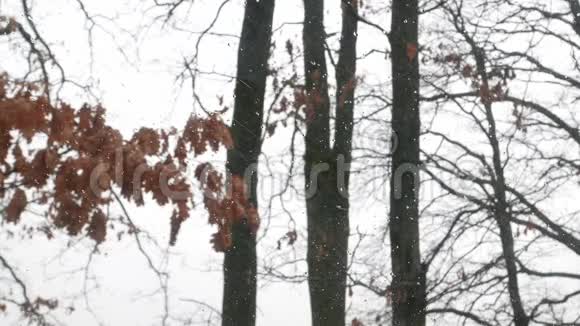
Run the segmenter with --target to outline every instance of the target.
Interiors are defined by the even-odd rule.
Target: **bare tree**
[[[268,73],[268,62],[275,0],[258,1],[251,0],[246,2],[246,6],[238,53],[234,114],[231,129],[234,144],[234,148],[228,152],[227,169],[233,174],[244,178],[247,188],[250,204],[257,208],[257,164],[261,149],[261,139],[263,122],[264,98]],[[232,246],[225,251],[224,264],[224,286],[222,315],[222,326],[239,325],[255,326],[256,304],[256,273],[257,269],[256,246],[256,234],[246,217],[245,222],[234,225],[232,232]]]

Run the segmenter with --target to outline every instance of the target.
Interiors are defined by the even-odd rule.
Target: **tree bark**
[[[392,120],[393,137],[398,138],[398,147],[393,149],[391,179],[389,228],[390,232],[393,280],[390,289],[393,306],[392,326],[425,326],[425,271],[420,259],[419,216],[420,123],[419,104],[419,63],[417,54],[418,44],[418,0],[394,0],[392,7],[392,22],[390,38],[392,57],[392,81],[393,97]]]
[[[498,225],[500,238],[508,277],[508,291],[512,308],[514,315],[514,324],[517,326],[529,326],[529,318],[526,313],[521,298],[518,277],[517,259],[515,254],[513,233],[511,225],[511,218],[506,193],[507,188],[504,173],[504,167],[502,157],[501,150],[497,136],[496,122],[492,108],[492,104],[491,100],[483,98],[486,117],[489,127],[487,136],[493,153],[492,157],[495,176],[494,192],[496,197],[494,211],[494,217]],[[473,39],[467,38],[475,58],[477,71],[481,79],[483,89],[490,89],[483,50],[478,47]]]
[[[307,258],[309,274],[308,278],[313,326],[336,326],[345,325],[345,306],[349,228],[349,200],[348,195],[349,173],[348,168],[351,158],[356,60],[357,20],[357,1],[342,0],[342,29],[338,63],[336,69],[337,88],[335,114],[335,139],[332,149],[330,143],[330,106],[325,55],[324,2],[319,0],[304,0],[305,17],[303,34],[306,87],[308,100],[306,107],[307,123],[305,140],[306,146],[304,160],[305,183],[308,229],[308,245]]]
[[[488,137],[492,150],[493,165],[496,178],[494,186],[494,191],[496,199],[494,207],[494,217],[498,225],[506,269],[508,277],[508,289],[511,304],[514,315],[514,324],[517,326],[529,326],[529,318],[526,313],[521,298],[518,277],[517,261],[514,246],[514,238],[510,220],[511,220],[506,194],[506,183],[504,173],[500,146],[497,138],[496,123],[492,109],[491,100],[484,100],[484,104],[487,121],[489,125]],[[487,74],[485,68],[485,62],[479,48],[472,44],[474,54],[476,58],[478,73],[481,77],[484,89],[489,89],[489,84]]]
[[[500,146],[497,134],[496,123],[492,107],[493,101],[488,94],[490,89],[490,84],[486,66],[486,55],[483,49],[477,45],[476,40],[469,35],[465,28],[460,12],[454,13],[452,11],[453,21],[456,29],[464,38],[470,47],[471,51],[476,63],[476,70],[481,80],[480,89],[484,90],[481,96],[481,100],[483,104],[488,125],[488,129],[486,133],[492,152],[493,168],[495,176],[494,185],[494,200],[493,214],[498,226],[507,275],[508,281],[508,292],[513,313],[514,326],[528,326],[530,321],[529,317],[526,313],[521,297],[518,277],[517,258],[515,254],[514,241],[514,237],[511,225],[511,217],[506,194],[508,189],[504,174],[504,165],[502,157],[502,150]]]
[[[263,120],[263,109],[269,58],[275,0],[247,0],[238,52],[237,72],[233,121],[230,129],[235,147],[227,153],[227,169],[233,175],[243,176],[246,184],[250,203],[257,208],[257,168],[258,158],[261,151],[261,139]],[[222,326],[254,326],[256,317],[256,275],[257,271],[256,242],[255,234],[251,231],[247,222],[234,225],[232,232],[232,246],[225,253],[223,268],[224,274],[224,284],[222,314]]]

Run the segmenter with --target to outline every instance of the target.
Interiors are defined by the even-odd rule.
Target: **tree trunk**
[[[419,100],[419,63],[417,54],[418,44],[418,0],[394,0],[392,7],[392,22],[390,38],[392,54],[392,77],[393,97],[392,120],[393,136],[398,138],[398,146],[394,150],[392,160],[389,228],[390,232],[393,280],[390,290],[393,307],[392,326],[425,326],[425,270],[420,260],[419,215],[420,127]]]
[[[227,168],[231,174],[242,176],[247,186],[250,203],[257,208],[257,167],[258,157],[261,151],[261,139],[263,119],[263,108],[271,41],[274,0],[247,0],[238,53],[238,59],[233,122],[230,128],[235,147],[227,153]],[[222,317],[222,326],[255,326],[256,310],[256,281],[257,264],[255,235],[246,222],[234,225],[232,232],[232,247],[225,252],[224,263],[224,283]]]
[[[357,1],[343,1],[343,22],[340,51],[336,74],[337,82],[335,136],[334,147],[330,148],[330,107],[324,46],[326,37],[323,20],[324,10],[323,0],[304,0],[305,14],[303,35],[306,88],[308,99],[306,107],[307,128],[305,137],[306,149],[304,160],[305,183],[308,226],[308,248],[307,257],[309,273],[308,281],[309,285],[313,326],[336,326],[345,325],[345,303],[349,232],[348,165],[351,160],[351,150],[356,62]]]
[[[457,30],[465,39],[471,48],[471,52],[475,59],[477,73],[481,79],[480,89],[485,90],[481,96],[481,100],[484,106],[486,118],[488,124],[487,137],[492,150],[493,167],[495,175],[494,192],[495,198],[493,214],[498,226],[504,260],[506,265],[506,270],[508,278],[508,291],[512,308],[514,314],[513,318],[515,326],[529,326],[530,319],[527,315],[521,299],[519,286],[517,265],[514,244],[514,238],[511,225],[511,220],[506,193],[507,191],[507,184],[505,180],[502,153],[497,135],[496,123],[492,107],[492,99],[485,93],[489,93],[490,88],[489,77],[486,69],[486,56],[484,50],[478,46],[476,42],[469,34],[463,25],[462,20],[458,20],[458,14],[454,14],[454,23]]]
[[[492,100],[484,97],[482,99],[489,128],[487,136],[489,140],[492,150],[493,167],[496,178],[494,186],[495,199],[494,217],[498,225],[500,238],[508,277],[508,291],[512,308],[514,315],[514,324],[517,326],[529,326],[529,318],[526,313],[521,299],[519,286],[517,265],[514,244],[514,238],[511,225],[511,219],[506,194],[506,184],[503,167],[501,150],[497,136],[496,123],[492,107]],[[478,47],[473,39],[468,38],[468,42],[472,48],[472,51],[476,60],[476,65],[477,71],[481,79],[483,89],[490,89],[483,50]]]

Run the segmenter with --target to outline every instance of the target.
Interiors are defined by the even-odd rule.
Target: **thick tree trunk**
[[[332,150],[330,144],[330,109],[324,44],[326,36],[324,29],[323,17],[324,13],[323,0],[304,0],[305,14],[303,35],[306,88],[308,94],[306,143],[305,164],[305,179],[308,228],[308,250],[307,255],[312,318],[312,326],[336,326],[345,325],[345,301],[349,234],[348,165],[351,160],[351,150],[356,62],[357,1],[343,1],[343,25],[339,58],[336,74],[337,79],[335,141]]]
[[[231,130],[235,149],[228,151],[227,168],[232,174],[245,177],[250,203],[257,208],[257,167],[258,157],[261,151],[261,139],[263,119],[263,109],[272,27],[275,0],[247,0],[238,54],[237,77],[235,95],[234,115]],[[224,283],[222,317],[222,326],[255,326],[256,308],[256,278],[257,264],[255,235],[251,231],[248,224],[241,223],[234,226],[232,232],[232,247],[225,252],[224,263]]]
[[[391,289],[393,309],[392,326],[425,326],[425,271],[420,259],[419,222],[420,119],[419,108],[419,62],[417,54],[418,44],[418,0],[394,0],[392,7],[392,23],[390,39],[392,54],[392,77],[393,97],[392,120],[393,136],[398,138],[398,146],[394,149],[392,160],[389,228],[390,232],[393,279]]]

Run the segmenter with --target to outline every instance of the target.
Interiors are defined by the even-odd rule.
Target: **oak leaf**
[[[416,58],[418,50],[417,45],[416,43],[406,43],[406,53],[409,63],[414,62],[412,61]]]
[[[25,208],[27,204],[27,197],[25,192],[21,189],[16,189],[10,202],[5,210],[5,214],[7,222],[16,223],[20,220],[21,215]]]
[[[107,218],[101,210],[97,210],[92,216],[88,229],[88,234],[90,238],[94,240],[98,243],[102,243],[106,239],[107,229]]]

